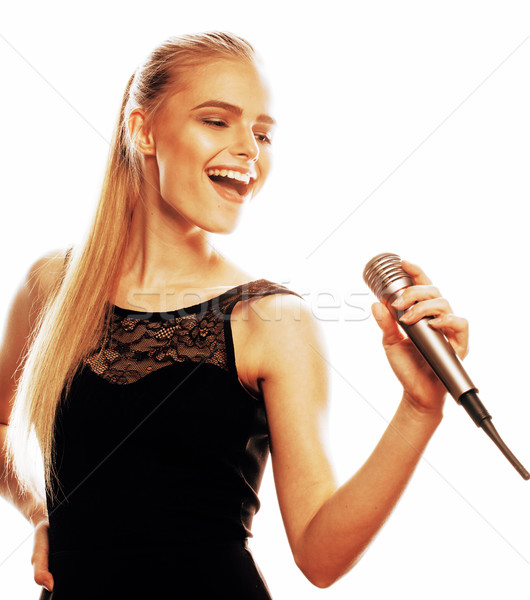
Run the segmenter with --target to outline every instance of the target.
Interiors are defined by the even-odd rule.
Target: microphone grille
[[[363,278],[365,282],[377,298],[382,301],[383,297],[393,293],[399,289],[410,286],[413,282],[409,275],[405,272],[401,266],[401,260],[398,255],[391,253],[383,253],[374,257],[367,263],[363,272]]]

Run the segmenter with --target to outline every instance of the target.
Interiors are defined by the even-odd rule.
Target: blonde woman
[[[267,88],[251,45],[228,33],[213,32],[168,39],[153,51],[128,81],[111,149],[99,205],[87,239],[69,251],[61,251],[35,261],[14,300],[1,350],[0,415],[4,461],[2,493],[35,525],[33,562],[36,582],[52,591],[53,600],[92,598],[268,599],[270,594],[247,546],[253,516],[259,508],[257,493],[270,446],[276,488],[288,538],[297,565],[314,585],[326,588],[352,568],[392,510],[442,416],[445,391],[379,302],[372,309],[382,330],[385,352],[404,390],[392,422],[364,466],[343,485],[337,488],[321,439],[328,377],[317,323],[304,301],[291,290],[243,271],[211,247],[209,233],[228,233],[235,228],[245,203],[258,193],[267,178],[274,125]],[[448,304],[418,266],[403,262],[415,283],[403,296],[409,322],[435,315],[431,324],[444,332],[461,358],[467,349],[467,321],[452,314]],[[44,462],[46,490],[36,488],[24,471],[24,449],[29,434],[34,431]]]

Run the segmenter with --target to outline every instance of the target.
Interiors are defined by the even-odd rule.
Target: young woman
[[[297,565],[315,586],[327,587],[349,570],[357,561],[392,510],[441,418],[445,391],[421,357],[399,331],[383,304],[375,303],[372,311],[382,330],[384,350],[403,387],[403,396],[391,423],[365,465],[345,484],[337,488],[321,439],[328,378],[318,326],[308,306],[291,290],[243,271],[213,249],[207,234],[232,232],[246,203],[261,190],[269,170],[274,120],[269,111],[268,91],[251,45],[234,35],[216,32],[169,39],[155,49],[129,80],[111,149],[99,206],[86,241],[71,250],[43,257],[32,266],[13,303],[0,356],[0,416],[5,462],[2,491],[35,526],[33,562],[36,582],[52,591],[54,600],[77,598],[271,598],[246,544],[258,504],[257,492],[270,446],[276,487],[288,539]],[[432,315],[431,325],[443,331],[461,358],[467,350],[467,321],[452,314],[450,306],[418,266],[402,263],[416,284],[402,295],[409,323]],[[45,497],[24,474],[21,449],[33,427],[42,452],[46,484]]]

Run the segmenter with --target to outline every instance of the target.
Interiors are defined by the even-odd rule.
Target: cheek
[[[189,155],[202,162],[205,163],[211,159],[219,150],[219,143],[211,133],[210,131],[203,127],[198,127],[183,133],[181,137],[184,141],[186,151]]]
[[[259,189],[263,186],[270,172],[272,165],[272,158],[269,150],[265,150],[261,155],[259,161],[260,181],[261,179]]]
[[[197,173],[201,172],[218,150],[211,136],[203,128],[189,127],[183,127],[173,134],[169,131],[165,134],[164,139],[160,146],[159,164],[162,170],[168,175],[172,173],[181,178],[196,177]]]
[[[260,159],[260,163],[264,165],[264,169],[266,173],[267,176],[269,172],[272,165],[272,155],[270,149],[267,148],[267,149],[263,151]]]

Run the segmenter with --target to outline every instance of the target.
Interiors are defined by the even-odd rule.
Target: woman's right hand
[[[34,579],[37,584],[45,587],[48,591],[52,591],[54,583],[52,575],[48,569],[49,543],[48,537],[49,521],[45,519],[39,522],[35,527],[34,536],[34,542],[33,553],[31,558],[31,562],[34,568]]]

